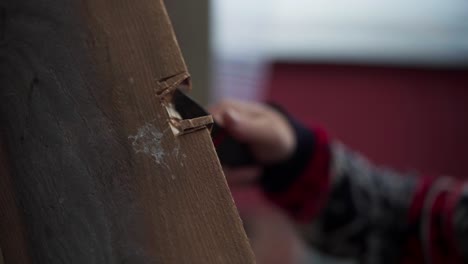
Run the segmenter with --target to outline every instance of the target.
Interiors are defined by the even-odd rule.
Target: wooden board
[[[0,3],[0,122],[2,140],[0,148],[0,243],[5,263],[254,263],[252,254],[206,128],[179,136],[174,135],[169,125],[169,119],[160,94],[170,91],[181,83],[188,84],[188,75],[163,4],[160,0],[23,0],[5,0]]]

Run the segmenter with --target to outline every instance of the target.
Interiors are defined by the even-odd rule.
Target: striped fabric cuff
[[[264,173],[260,179],[260,183],[267,197],[274,203],[286,211],[294,219],[301,223],[308,223],[318,213],[323,206],[328,195],[330,182],[329,172],[331,156],[328,137],[322,129],[312,129],[307,128],[294,119],[279,107],[272,106],[286,116],[293,128],[296,135],[297,144],[296,150],[290,159],[284,162],[270,166],[264,169]]]

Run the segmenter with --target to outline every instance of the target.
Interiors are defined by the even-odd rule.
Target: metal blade
[[[198,117],[210,115],[205,109],[192,99],[184,93],[178,89],[176,89],[173,95],[172,102],[173,103],[176,110],[181,116],[184,119],[190,119]]]
[[[220,159],[221,163],[233,167],[240,167],[254,165],[256,162],[247,144],[240,143],[215,122],[214,123],[211,130],[211,135],[213,139],[219,159]],[[173,94],[172,103],[175,109],[183,119],[190,119],[210,115],[207,111],[196,102],[184,93],[177,89]]]
[[[205,109],[183,92],[178,89],[176,89],[173,95],[172,102],[176,110],[180,115],[184,119],[190,119],[210,115]],[[215,121],[212,126],[211,131],[212,137],[216,137],[222,130],[219,126]]]

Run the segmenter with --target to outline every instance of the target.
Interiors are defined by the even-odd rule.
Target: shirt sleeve
[[[426,177],[413,174],[402,174],[386,168],[375,166],[360,155],[348,149],[340,143],[331,141],[322,128],[309,129],[287,116],[294,128],[297,138],[297,150],[290,160],[266,168],[260,182],[267,197],[294,219],[309,244],[324,252],[337,256],[356,259],[363,263],[468,263],[468,187],[450,178],[444,177]]]

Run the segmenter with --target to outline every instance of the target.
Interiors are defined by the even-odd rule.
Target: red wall
[[[269,86],[269,98],[283,105],[291,112],[303,121],[324,126],[332,135],[379,164],[386,165],[402,170],[416,170],[425,174],[448,174],[461,177],[468,176],[468,69],[447,69],[343,65],[278,63],[273,66],[273,71]]]

